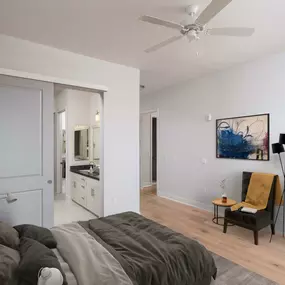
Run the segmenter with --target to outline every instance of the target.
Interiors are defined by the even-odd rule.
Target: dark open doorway
[[[156,182],[157,180],[157,118],[153,117],[152,118],[152,182]]]

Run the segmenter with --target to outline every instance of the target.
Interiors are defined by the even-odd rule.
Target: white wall
[[[69,170],[71,165],[89,164],[89,160],[84,160],[76,161],[74,158],[74,130],[77,125],[86,126],[90,126],[90,112],[91,114],[90,106],[91,98],[93,94],[88,92],[81,91],[69,89],[65,89],[55,96],[55,110],[60,111],[64,109],[66,110],[67,142],[67,149],[66,166],[67,170],[66,183],[66,187],[65,192],[61,192],[69,196],[70,196],[70,190],[71,188]]]
[[[269,172],[281,174],[278,156],[272,155],[270,162],[217,159],[216,154],[215,129],[215,120],[220,118],[265,113],[270,113],[271,117],[270,134],[270,143],[278,142],[279,134],[285,131],[285,82],[284,78],[285,70],[285,54],[279,54],[254,62],[242,65],[235,68],[214,74],[163,90],[155,94],[150,94],[141,98],[141,111],[151,110],[159,108],[159,122],[158,169],[159,195],[168,197],[212,211],[211,200],[222,195],[222,191],[220,187],[220,181],[226,178],[227,193],[231,197],[240,201],[241,185],[241,171],[250,171]],[[206,116],[211,112],[213,119],[210,123],[206,121]],[[207,164],[202,163],[203,158],[207,159]]]
[[[89,160],[85,161],[76,161],[74,158],[74,130],[77,125],[84,126],[90,126],[90,103],[92,94],[87,92],[80,91],[74,90],[67,90],[67,114],[68,136],[68,171],[70,165],[87,164],[89,163]],[[90,128],[89,130],[89,136],[90,134]]]
[[[14,38],[3,35],[0,35],[0,62],[1,72],[7,74],[22,74],[36,78],[42,79],[47,78],[56,82],[65,83],[79,84],[84,86],[89,85],[102,85],[108,87],[108,91],[105,96],[104,101],[104,112],[103,114],[104,126],[104,214],[107,215],[130,210],[139,212],[139,82],[139,70],[72,53]]]
[[[140,186],[141,188],[145,187],[150,186],[152,185],[151,176],[151,113],[143,113],[145,114],[141,114],[140,121],[140,166],[141,164],[140,173]]]
[[[66,90],[64,90],[59,93],[54,92],[56,93],[54,97],[54,111],[56,112],[60,112],[66,109],[67,105],[67,92],[64,91]]]
[[[101,111],[102,102],[101,95],[99,94],[94,94],[91,96],[90,107],[90,127],[91,131],[90,136],[90,160],[94,161],[94,154],[96,158],[100,158],[100,154],[101,150],[100,148],[102,136],[101,135],[101,124],[100,120],[96,122],[96,115],[98,110],[99,112],[99,118],[101,117],[102,109]],[[97,165],[100,165],[100,159],[93,162]],[[95,147],[95,153],[93,147],[93,143],[95,143],[97,147]],[[94,130],[96,133],[96,135],[94,135]]]
[[[95,117],[98,110],[100,114],[101,112],[101,99],[100,94],[94,94],[91,96],[90,103],[90,125],[93,126],[100,126],[100,120],[98,123],[95,119]]]

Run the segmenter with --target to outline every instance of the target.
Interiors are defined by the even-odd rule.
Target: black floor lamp
[[[274,227],[275,227],[281,207],[282,201],[284,202],[284,198],[285,188],[285,175],[284,168],[281,157],[281,153],[285,152],[283,145],[284,143],[285,145],[285,134],[280,134],[279,141],[279,143],[272,144],[272,151],[275,155],[276,152],[279,156],[279,158],[283,175],[284,177],[284,186],[283,191],[278,208],[274,223]],[[282,229],[283,236],[284,238],[284,224],[285,216],[284,207],[284,203],[283,204],[283,231]],[[272,233],[271,236],[270,241],[271,243],[272,237]]]

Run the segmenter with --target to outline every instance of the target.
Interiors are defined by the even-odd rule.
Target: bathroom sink
[[[80,170],[78,171],[84,174],[91,174],[90,170],[89,169],[83,169],[85,170]]]
[[[94,171],[95,172],[90,172],[90,170],[89,169],[85,169],[83,170],[79,170],[80,173],[87,175],[97,176],[100,174],[98,172]]]

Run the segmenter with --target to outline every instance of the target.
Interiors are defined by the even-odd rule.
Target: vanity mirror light
[[[100,144],[101,140],[100,133],[100,127],[98,126],[93,126],[92,129],[92,156],[93,160],[96,165],[100,165]]]
[[[89,160],[89,135],[90,131],[89,126],[76,126],[74,132],[74,160],[78,161],[79,160]]]

